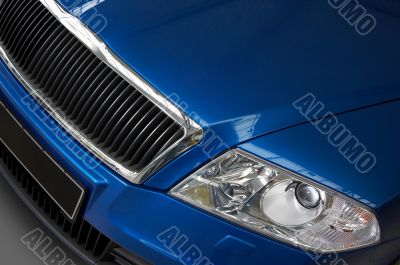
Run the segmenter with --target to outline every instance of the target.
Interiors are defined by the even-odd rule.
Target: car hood
[[[318,98],[335,114],[400,97],[400,54],[398,50],[400,31],[400,20],[392,12],[387,12],[378,4],[365,6],[378,22],[376,27],[368,36],[361,36],[326,1],[313,0],[297,2],[286,0],[253,1],[241,0],[203,0],[167,1],[83,0],[79,1],[59,0],[61,4],[91,27],[120,58],[163,94],[169,96],[204,127],[213,127],[231,146],[266,133],[304,122],[304,118],[293,108],[292,102],[308,93],[312,93]]]
[[[400,181],[399,177],[400,167],[396,154],[400,147],[398,137],[400,133],[400,108],[400,100],[395,101],[337,115],[338,125],[333,128],[343,126],[356,139],[358,144],[364,148],[373,157],[375,162],[366,170],[360,171],[359,163],[355,162],[343,146],[347,142],[334,142],[334,129],[328,134],[321,133],[321,128],[310,123],[300,125],[288,130],[284,130],[249,141],[240,146],[242,148],[262,158],[320,183],[355,199],[373,208],[379,208],[393,199],[400,199]]]

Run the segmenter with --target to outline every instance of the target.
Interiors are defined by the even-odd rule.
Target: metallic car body
[[[172,226],[178,227],[214,264],[315,264],[315,255],[272,240],[203,212],[168,196],[167,191],[176,183],[227,148],[238,147],[352,197],[369,206],[377,213],[382,229],[382,241],[380,245],[339,255],[349,264],[388,264],[400,254],[400,212],[399,167],[396,154],[400,146],[398,139],[400,102],[399,76],[400,54],[397,47],[400,41],[400,19],[390,13],[370,7],[379,22],[373,34],[361,38],[325,1],[307,1],[296,3],[285,1],[181,1],[164,2],[106,0],[91,8],[105,17],[109,23],[98,35],[121,59],[164,95],[170,96],[207,131],[212,131],[222,139],[226,146],[212,140],[213,135],[206,133],[202,144],[191,149],[154,174],[143,186],[129,184],[104,164],[91,171],[41,121],[42,112],[34,113],[20,101],[27,93],[4,64],[0,62],[0,98],[26,128],[59,163],[85,184],[90,195],[84,213],[84,218],[122,246],[155,264],[180,264],[179,256],[164,248],[157,239],[157,235]],[[292,102],[309,92],[315,94],[377,157],[377,166],[366,174],[361,174],[292,106]],[[70,0],[60,0],[60,4],[72,12],[76,6],[69,6]],[[90,26],[90,20],[81,19]]]

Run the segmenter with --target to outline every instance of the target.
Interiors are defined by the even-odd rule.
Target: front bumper
[[[191,264],[186,255],[194,249],[204,257],[202,265],[211,264],[259,264],[263,263],[278,264],[315,264],[324,260],[337,262],[338,256],[320,256],[311,254],[281,243],[276,242],[187,205],[167,195],[166,191],[131,184],[126,182],[105,165],[101,164],[94,168],[89,168],[82,157],[91,155],[66,134],[62,134],[58,131],[45,125],[46,113],[40,109],[32,112],[32,106],[28,106],[21,101],[27,94],[24,88],[19,84],[0,60],[0,99],[33,137],[34,136],[46,151],[52,155],[61,167],[65,168],[82,183],[86,186],[88,193],[86,204],[82,212],[82,217],[89,223],[119,245],[129,251],[136,254],[153,264],[171,265],[176,264]],[[394,247],[398,245],[399,241],[345,254],[347,264],[388,264],[393,258],[385,253],[392,253]],[[159,235],[170,229],[175,230],[176,241],[172,248],[168,249],[159,239]],[[375,257],[373,262],[371,256],[365,253],[374,253]],[[383,257],[376,260],[376,255]],[[66,138],[70,144],[66,145]],[[76,150],[80,150],[78,156]]]
[[[2,246],[0,250],[1,262],[3,264],[19,264],[42,265],[43,258],[37,256],[39,252],[28,248],[28,246],[24,245],[20,240],[27,234],[36,230],[43,232],[43,238],[47,237],[51,239],[51,245],[48,249],[49,252],[57,248],[61,249],[65,253],[65,258],[70,260],[76,264],[83,264],[84,260],[69,249],[62,241],[55,237],[53,231],[50,231],[42,221],[37,219],[33,213],[29,210],[27,208],[21,200],[18,193],[13,192],[13,190],[9,188],[8,184],[4,178],[4,172],[0,172],[0,210],[2,214],[2,218],[0,224],[0,231]]]

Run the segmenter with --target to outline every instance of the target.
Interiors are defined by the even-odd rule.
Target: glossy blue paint
[[[0,97],[28,130],[55,159],[89,189],[89,198],[84,214],[88,221],[105,234],[129,250],[156,264],[181,264],[178,257],[166,249],[157,239],[157,235],[174,225],[215,264],[315,264],[309,254],[242,228],[169,197],[166,192],[176,183],[223,151],[237,146],[352,197],[374,209],[382,226],[383,242],[378,246],[342,254],[350,264],[388,264],[400,251],[399,209],[400,205],[399,170],[396,154],[399,147],[399,118],[400,104],[396,99],[400,98],[400,55],[398,48],[400,42],[399,7],[394,4],[388,7],[387,2],[365,1],[366,6],[378,21],[377,28],[368,36],[360,36],[324,1],[310,0],[298,2],[290,1],[203,0],[141,1],[108,0],[95,2],[87,0],[77,1],[59,0],[67,9],[75,11],[89,3],[94,3],[81,19],[93,28],[90,14],[97,14],[107,19],[107,26],[98,34],[119,57],[162,93],[170,97],[205,128],[206,136],[201,145],[186,152],[159,171],[142,186],[129,184],[102,163],[95,170],[86,168],[83,162],[33,113],[20,101],[27,93],[0,61]],[[366,174],[360,174],[291,104],[309,91],[325,104],[326,109],[339,114],[339,118],[377,158],[376,168]]]
[[[53,131],[43,125],[39,118],[28,109],[26,105],[20,104],[22,98],[28,94],[15,80],[0,61],[0,97],[26,127],[27,130],[39,140],[40,144],[54,156],[58,162],[88,187],[90,196],[84,214],[85,219],[122,246],[155,264],[170,265],[176,265],[181,264],[178,257],[168,250],[157,239],[158,235],[171,227],[177,227],[182,235],[187,236],[189,241],[182,248],[183,253],[192,243],[200,248],[203,254],[215,264],[245,264],[254,265],[266,262],[273,264],[299,264],[310,265],[315,264],[312,257],[322,261],[327,257],[304,252],[298,249],[272,240],[197,209],[170,197],[164,192],[134,185],[125,182],[109,169],[102,165],[94,170],[87,169],[83,163],[55,136]],[[384,265],[394,258],[394,251],[400,240],[392,237],[390,243],[387,239],[381,245],[358,251],[342,254],[349,260],[366,263],[372,260],[378,265]],[[272,134],[243,145],[240,147],[277,163],[279,162],[272,159],[264,154],[273,147],[268,144],[261,143],[265,138],[267,143]],[[383,205],[382,210],[388,227],[393,231],[398,231],[398,227],[391,222],[400,219],[393,213],[393,209],[398,209],[399,200]],[[278,163],[286,167],[288,163]],[[261,145],[256,148],[257,142]]]
[[[310,123],[300,125],[290,129],[277,132],[243,144],[241,147],[264,158],[334,189],[364,203],[374,208],[378,208],[395,197],[400,196],[400,179],[394,176],[400,171],[400,165],[395,155],[400,149],[400,143],[398,139],[400,132],[400,115],[394,115],[400,113],[400,101],[392,102],[342,114],[337,116],[339,122],[346,126],[349,131],[376,157],[376,163],[371,170],[365,173],[359,172],[354,164],[350,163],[337,147],[333,146],[326,135],[321,134],[317,128]]]
[[[292,106],[292,102],[307,93],[312,92],[334,113],[345,111],[400,97],[400,79],[398,72],[400,65],[400,54],[397,50],[400,33],[400,20],[392,16],[393,5],[382,12],[376,9],[379,4],[366,6],[379,22],[371,35],[362,37],[325,1],[312,0],[293,3],[293,1],[248,1],[244,0],[228,1],[193,0],[187,1],[134,1],[115,0],[102,2],[81,18],[89,25],[93,24],[91,13],[105,16],[108,25],[98,34],[120,58],[140,74],[157,89],[171,98],[204,127],[213,131],[230,147],[255,137],[306,121]],[[182,169],[175,164],[164,169],[164,174],[158,174],[146,184],[152,187],[166,189],[180,180],[179,176],[195,167],[191,157]],[[60,0],[65,7],[71,10],[87,2]],[[213,157],[223,150],[215,150],[199,161],[204,163],[208,157]],[[202,151],[197,150],[200,157]]]
[[[165,95],[178,95],[181,102],[185,102],[188,113],[196,112],[195,118],[210,127],[225,126],[224,137],[239,142],[304,121],[291,106],[292,102],[308,92],[314,93],[334,112],[340,112],[400,97],[398,69],[400,65],[400,54],[397,50],[400,33],[400,20],[387,12],[378,11],[375,7],[367,6],[378,22],[375,30],[370,35],[362,37],[325,1],[313,0],[302,1],[262,0],[255,1],[239,0],[208,0],[140,1],[108,0],[96,5],[93,12],[106,18],[107,26],[98,34],[118,56]],[[246,133],[236,131],[234,123],[253,116],[253,123]],[[80,1],[60,0],[70,10],[74,8],[73,3],[81,4],[92,1]],[[92,16],[85,15],[81,18],[89,25],[93,24]]]
[[[400,170],[400,166],[395,155],[400,146],[398,139],[400,132],[400,118],[394,113],[400,113],[400,100],[389,103],[383,104],[357,111],[345,113],[337,116],[338,120],[348,128],[377,158],[377,164],[368,173],[361,173],[328,141],[327,136],[321,134],[313,125],[309,123],[268,135],[241,145],[243,149],[274,163],[331,188],[379,211],[385,204],[390,203],[400,198],[400,179],[395,177]],[[394,210],[385,222],[387,226],[392,226],[391,222],[397,222],[400,218],[400,212]],[[400,233],[384,233],[388,240],[399,237]]]
[[[232,237],[258,247],[236,257],[238,261],[246,257],[246,264],[257,264],[268,250],[270,260],[278,262],[288,256],[288,261],[297,262],[301,264],[312,264],[310,256],[300,250],[278,243],[226,222],[169,197],[165,192],[157,191],[135,185],[129,184],[124,181],[111,170],[102,165],[94,169],[86,168],[82,160],[78,159],[75,155],[51,129],[45,126],[41,119],[25,105],[20,100],[28,95],[24,88],[17,82],[2,62],[0,60],[0,98],[25,127],[54,158],[74,176],[82,182],[89,190],[89,197],[84,213],[84,218],[123,247],[143,257],[154,264],[171,265],[181,264],[178,256],[174,255],[157,240],[158,235],[172,226],[178,227],[181,232],[189,238],[191,243],[199,247],[207,257],[217,264],[224,264],[225,256],[218,251],[218,243],[227,237]],[[228,242],[234,251],[237,247],[237,242]],[[207,232],[207,227],[212,227],[212,233]],[[184,251],[189,246],[184,245],[180,251]]]

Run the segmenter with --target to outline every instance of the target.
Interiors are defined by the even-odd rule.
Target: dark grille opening
[[[112,264],[129,265],[146,265],[150,264],[132,254],[122,249],[116,244],[79,216],[73,223],[68,220],[60,209],[41,187],[32,176],[20,163],[0,140],[0,167],[7,171],[9,176],[13,177],[13,183],[17,183],[17,188],[23,192],[30,201],[37,206],[36,208],[40,210],[42,215],[55,227],[61,232],[66,239],[73,241],[81,253],[85,253],[85,255],[91,257],[96,262],[111,262]]]
[[[41,92],[43,96],[50,100],[51,107],[60,111],[67,120],[72,122],[75,128],[95,146],[109,157],[134,172],[139,172],[145,167],[156,157],[184,136],[184,129],[158,107],[143,95],[97,57],[56,19],[38,0],[2,0],[0,4],[0,43],[15,66],[33,88]]]

